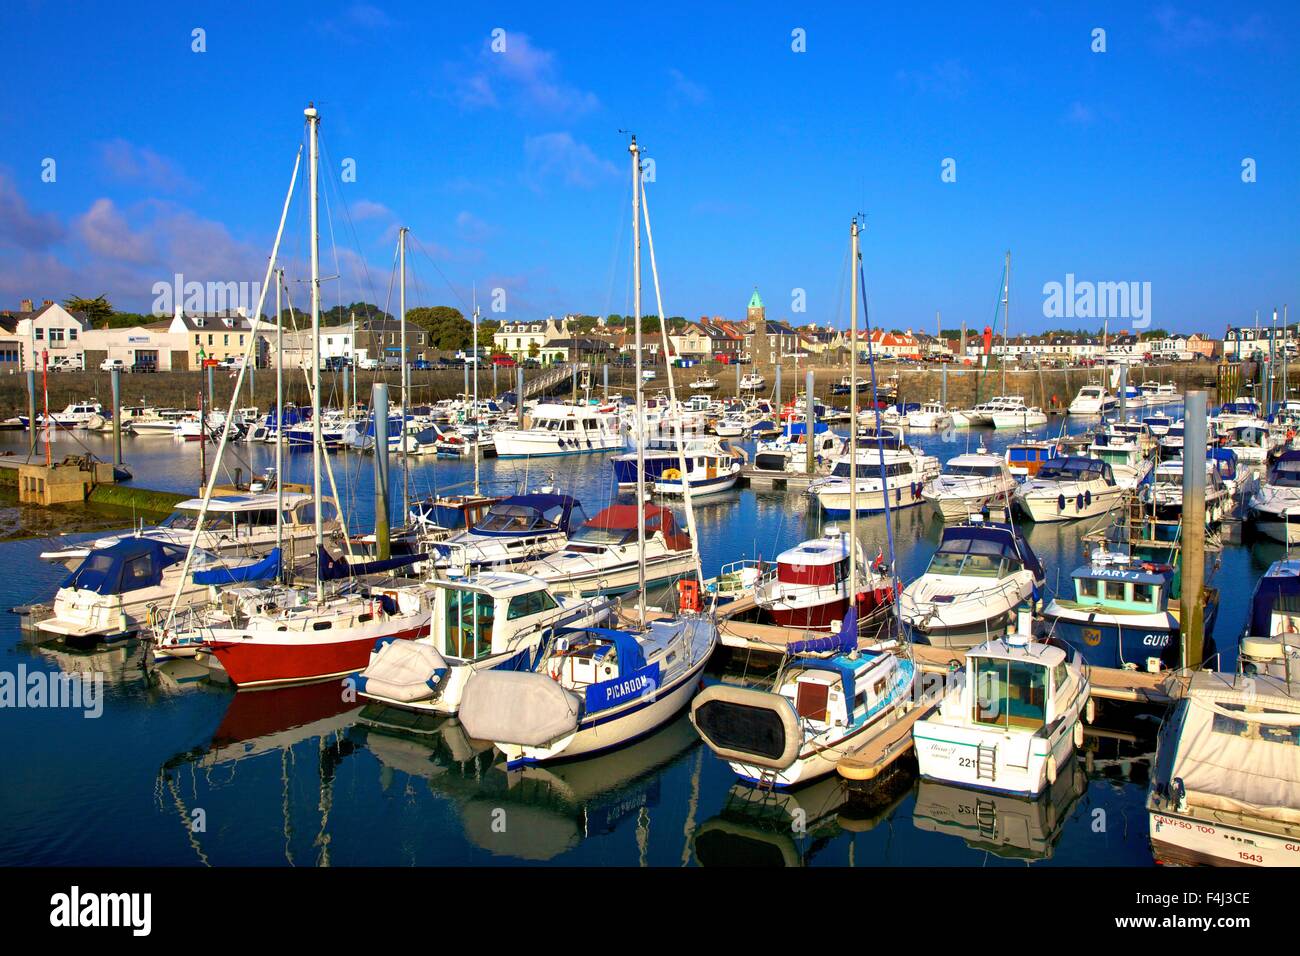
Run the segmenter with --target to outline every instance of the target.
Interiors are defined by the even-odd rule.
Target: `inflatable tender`
[[[467,733],[473,738],[528,747],[542,747],[577,730],[581,703],[579,698],[546,675],[530,672],[486,670],[475,673],[466,683],[459,711],[459,718]]]
[[[727,685],[713,685],[697,695],[691,707],[690,719],[705,742],[721,759],[776,770],[783,770],[793,765],[799,754],[804,735],[792,703],[786,698],[770,692]]]
[[[384,644],[371,654],[370,662],[357,678],[358,693],[371,697],[407,703],[433,697],[441,690],[440,686],[448,671],[447,662],[432,645],[410,641],[394,640]]]

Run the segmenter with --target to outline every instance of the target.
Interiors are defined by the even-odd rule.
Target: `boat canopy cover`
[[[566,495],[536,493],[512,496],[493,506],[489,511],[473,528],[475,534],[523,534],[542,529],[546,525],[551,525],[567,532],[572,529],[575,511],[579,518],[585,518],[580,505],[575,499]]]
[[[577,629],[566,629],[561,632],[572,640],[573,636],[589,634],[598,639],[613,643],[618,658],[619,674],[625,676],[646,666],[644,654],[641,645],[632,633],[624,630],[609,628],[592,627]]]
[[[800,421],[793,421],[788,423],[787,428],[787,436],[794,437],[807,434],[807,426],[806,422]],[[823,421],[819,421],[814,424],[814,434],[820,434],[825,432],[829,429],[829,425]]]
[[[1300,487],[1300,450],[1293,449],[1284,452],[1274,464],[1270,476],[1269,483],[1276,486],[1287,487]]]
[[[1041,468],[1036,476],[1038,480],[1051,480],[1084,481],[1103,479],[1109,484],[1114,484],[1113,473],[1110,465],[1098,459],[1079,456],[1067,456],[1048,460]]]
[[[798,655],[830,652],[847,654],[855,651],[857,647],[858,630],[857,609],[851,606],[846,610],[839,633],[825,637],[789,642],[787,646],[787,654]],[[849,691],[852,681],[851,672],[845,687],[848,700],[852,700],[852,695]]]
[[[1212,810],[1258,816],[1294,825],[1300,822],[1300,763],[1294,755],[1300,742],[1300,704],[1282,681],[1261,676],[1245,679],[1230,675],[1194,672],[1177,729],[1177,745],[1168,779],[1180,781],[1188,804]]]
[[[91,591],[103,595],[117,594],[160,585],[164,569],[185,559],[186,549],[149,538],[129,537],[109,547],[92,550],[82,562],[61,584],[61,588],[74,588]]]
[[[682,550],[690,546],[689,535],[679,529],[675,522],[674,514],[668,509],[646,503],[643,507],[643,519],[646,532],[650,536],[656,531],[662,530],[667,546],[673,550]],[[623,530],[636,529],[636,505],[613,505],[603,510],[585,523],[587,527],[611,530]]]
[[[995,555],[1022,563],[1033,575],[1036,581],[1046,580],[1041,564],[1019,530],[1012,525],[990,522],[988,523],[944,526],[938,551],[957,555],[972,554]]]
[[[1248,635],[1256,637],[1273,637],[1272,616],[1276,609],[1300,617],[1300,561],[1285,560],[1275,562],[1258,582],[1252,601]]]
[[[192,573],[195,584],[220,586],[269,579],[277,576],[279,572],[281,553],[279,548],[275,548],[265,557],[254,564],[232,567],[220,566]]]

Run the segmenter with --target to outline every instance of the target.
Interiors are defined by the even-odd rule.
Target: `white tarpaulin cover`
[[[397,701],[409,702],[429,697],[434,693],[428,682],[435,672],[447,669],[447,663],[440,653],[431,645],[414,641],[399,640],[390,642],[382,648],[362,674],[365,682],[361,693]]]
[[[1196,674],[1188,691],[1172,776],[1182,780],[1187,804],[1300,825],[1300,697],[1288,696],[1285,683],[1261,677],[1250,678],[1201,672]]]
[[[458,716],[467,733],[475,739],[527,746],[543,746],[577,729],[580,699],[546,675],[531,672],[499,671],[476,672],[466,683]]]

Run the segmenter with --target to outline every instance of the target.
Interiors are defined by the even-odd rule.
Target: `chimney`
[[[30,299],[23,299],[20,303],[20,311],[25,312],[30,312],[34,311],[33,306],[33,301]]]
[[[45,299],[42,303],[42,308],[50,306],[54,304],[53,300]]]

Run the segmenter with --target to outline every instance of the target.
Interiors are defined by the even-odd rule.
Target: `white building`
[[[108,359],[120,360],[126,369],[138,371],[179,371],[191,368],[188,335],[170,331],[171,321],[166,319],[147,325],[102,329],[90,329],[82,335],[86,364],[92,370]]]
[[[1281,328],[1273,329],[1271,323],[1266,327],[1228,328],[1223,340],[1223,355],[1225,360],[1232,361],[1252,358],[1257,352],[1266,358],[1270,351],[1270,336],[1272,337],[1273,349],[1279,355],[1285,349],[1294,355],[1298,340],[1296,329]]]
[[[552,316],[545,321],[517,322],[507,322],[502,324],[493,336],[494,352],[508,354],[517,360],[522,360],[531,357],[539,357],[544,348],[552,341],[569,338],[571,334],[567,318],[556,319]]]
[[[22,311],[0,317],[0,328],[5,333],[0,344],[0,361],[14,358],[10,353],[17,350],[16,366],[7,361],[3,363],[18,370],[40,369],[44,360],[53,365],[57,359],[84,361],[83,335],[91,326],[84,313],[70,313],[63,306],[46,299],[39,309],[32,309],[30,300],[24,300]]]

